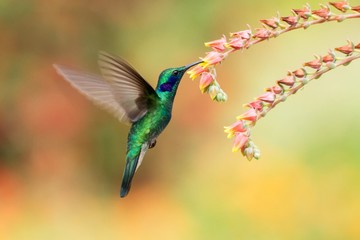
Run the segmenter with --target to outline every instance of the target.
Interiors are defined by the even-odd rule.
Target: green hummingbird
[[[104,52],[100,52],[99,57],[99,65],[103,76],[78,71],[59,65],[54,65],[57,72],[75,88],[96,104],[104,108],[109,111],[122,122],[132,123],[128,136],[126,159],[126,165],[123,174],[120,196],[125,197],[129,192],[134,174],[141,164],[147,150],[155,146],[157,137],[165,128],[171,119],[173,102],[181,79],[186,71],[190,68],[202,62],[198,61],[185,66],[166,69],[160,74],[156,88],[154,90],[151,86],[128,62],[123,59]]]

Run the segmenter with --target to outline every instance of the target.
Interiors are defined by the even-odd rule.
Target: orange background
[[[148,152],[134,180],[130,194],[124,199],[119,199],[119,189],[124,163],[128,126],[119,124],[116,119],[92,104],[55,73],[52,64],[58,63],[97,73],[97,50],[104,50],[123,57],[133,64],[146,79],[155,87],[159,72],[168,67],[181,66],[196,60],[208,51],[202,43],[245,28],[248,23],[254,28],[261,27],[257,20],[272,17],[279,11],[284,16],[290,14],[290,8],[302,8],[304,1],[241,1],[235,0],[213,1],[114,1],[46,1],[38,0],[20,1],[0,0],[0,239],[294,239],[360,239],[360,203],[359,97],[359,61],[335,70],[310,84],[269,113],[254,129],[252,137],[262,151],[261,160],[249,162],[238,153],[231,153],[232,143],[223,132],[223,126],[231,124],[243,110],[242,104],[248,102],[286,75],[287,70],[295,70],[304,62],[312,60],[312,54],[324,55],[328,49],[346,44],[346,38],[359,43],[358,20],[324,24],[289,33],[232,55],[217,68],[218,80],[230,98],[226,104],[213,103],[208,96],[200,93],[197,79],[193,82],[184,75],[175,101],[172,122],[158,140],[157,146]],[[315,9],[319,2],[309,1]]]

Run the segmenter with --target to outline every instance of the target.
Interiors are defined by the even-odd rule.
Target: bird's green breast
[[[128,150],[132,147],[140,147],[144,143],[158,137],[158,136],[164,129],[168,124],[171,118],[171,113],[168,108],[166,108],[163,104],[159,104],[153,107],[155,108],[150,110],[143,117],[133,124],[130,130],[128,137]]]

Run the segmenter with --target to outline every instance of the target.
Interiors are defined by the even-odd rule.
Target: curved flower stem
[[[249,108],[246,112],[237,117],[238,121],[227,127],[225,127],[225,131],[228,135],[228,138],[235,137],[233,147],[233,151],[239,151],[250,160],[253,158],[258,159],[260,156],[260,151],[251,138],[251,129],[254,127],[258,120],[266,116],[268,112],[275,108],[280,102],[284,102],[289,96],[293,95],[311,81],[319,78],[324,74],[340,66],[346,66],[352,61],[360,58],[360,44],[355,45],[352,41],[348,41],[348,44],[338,47],[333,50],[330,50],[328,54],[324,56],[316,56],[316,59],[303,64],[303,67],[291,72],[290,70],[286,77],[277,81],[275,85],[266,89],[264,93],[251,102],[244,105],[245,107]],[[340,57],[335,55],[335,50],[345,55]]]
[[[360,58],[360,54],[357,54],[352,56],[342,59],[344,60],[339,61],[330,67],[328,67],[319,71],[318,71],[311,75],[311,77],[307,78],[307,81],[302,82],[297,85],[296,87],[292,88],[281,97],[283,98],[275,100],[270,106],[261,112],[257,118],[257,121],[263,117],[271,110],[277,106],[280,102],[284,102],[288,96],[295,94],[296,92],[302,88],[308,83],[313,80],[316,79],[320,78],[323,74],[328,72],[333,69],[340,66],[345,66],[354,60]]]
[[[360,18],[360,13],[354,13],[356,14],[340,15],[335,15],[328,18],[320,18],[315,20],[302,22],[296,25],[286,27],[286,28],[272,33],[269,37],[269,38],[262,38],[254,40],[248,43],[248,44],[247,48],[270,38],[272,38],[276,37],[282,34],[295,30],[303,28],[306,29],[313,25],[322,24],[320,23],[337,21],[340,22],[349,19]]]
[[[204,62],[188,72],[192,80],[201,75],[200,84],[200,89],[202,93],[208,93],[213,100],[218,101],[226,101],[227,96],[221,88],[216,78],[215,66],[227,58],[230,54],[239,50],[247,49],[256,44],[294,30],[301,29],[306,29],[311,26],[334,21],[341,22],[347,19],[351,19],[360,18],[360,6],[351,6],[347,0],[341,0],[337,2],[330,2],[326,5],[320,5],[319,9],[312,10],[309,4],[305,5],[302,9],[293,9],[290,16],[281,17],[278,13],[276,17],[260,20],[262,27],[252,30],[250,26],[246,30],[230,33],[229,41],[224,34],[220,39],[204,43],[206,47],[211,47],[212,51],[207,53],[206,57],[200,58]],[[275,85],[266,89],[265,93],[258,97],[253,101],[244,105],[245,107],[250,108],[246,112],[237,117],[238,121],[225,128],[228,138],[234,137],[233,151],[239,151],[250,160],[253,158],[258,159],[260,156],[260,150],[254,143],[251,138],[251,129],[256,125],[257,121],[265,116],[281,102],[285,101],[289,96],[294,94],[311,81],[320,77],[327,72],[340,66],[345,66],[352,61],[360,58],[360,44],[355,45],[349,40],[347,45],[330,50],[328,54],[324,56],[316,56],[315,60],[304,63],[302,67],[292,72],[290,70],[286,77],[277,81]],[[335,51],[340,52],[346,56],[340,58],[335,55]],[[331,11],[331,7],[341,12],[338,14]]]
[[[198,76],[207,75],[206,79],[200,80],[200,90],[204,93],[208,93],[212,99],[219,102],[227,100],[227,96],[224,91],[220,88],[220,84],[216,80],[216,75],[215,66],[227,58],[230,54],[239,50],[251,48],[251,46],[297,29],[306,29],[313,25],[336,21],[341,22],[348,19],[360,18],[360,6],[352,6],[345,0],[337,2],[328,2],[332,7],[342,12],[339,14],[333,13],[328,5],[320,5],[320,9],[312,10],[309,4],[308,4],[301,9],[292,9],[292,15],[283,17],[278,16],[267,19],[260,20],[262,26],[261,28],[257,28],[253,31],[248,25],[248,29],[237,32],[230,33],[230,37],[228,41],[224,35],[219,39],[205,43],[205,46],[212,48],[212,51],[207,53],[205,57],[201,58],[204,62],[188,72],[193,80]],[[211,73],[212,81],[209,78],[209,72]],[[346,13],[351,10],[354,13]]]

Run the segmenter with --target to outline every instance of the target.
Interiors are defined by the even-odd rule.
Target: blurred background
[[[188,76],[184,76],[175,101],[172,121],[159,139],[156,147],[148,152],[141,167],[135,177],[130,194],[124,199],[119,199],[119,189],[124,165],[128,127],[121,124],[109,114],[93,105],[54,72],[52,64],[58,63],[98,74],[97,55],[100,49],[126,58],[155,87],[160,71],[168,67],[181,66],[196,60],[209,50],[202,43],[220,38],[222,34],[246,29],[249,23],[253,28],[260,27],[258,20],[273,17],[279,10],[282,16],[290,15],[291,8],[301,8],[307,1],[253,1],[229,0],[217,1],[119,0],[89,1],[0,0],[0,239],[251,239],[360,239],[360,155],[359,140],[360,134],[359,61],[330,72],[281,104],[257,125],[253,132],[253,139],[262,151],[261,160],[249,162],[239,153],[231,153],[232,142],[223,132],[223,126],[231,124],[243,110],[242,104],[248,102],[286,75],[287,70],[295,70],[304,62],[312,60],[313,54],[325,55],[328,49],[346,44],[346,38],[358,43],[360,39],[358,20],[324,24],[292,32],[232,55],[218,68],[218,80],[230,98],[226,104],[213,103],[207,95],[202,95],[198,88],[198,79],[192,82]],[[316,9],[319,1],[308,1]]]

